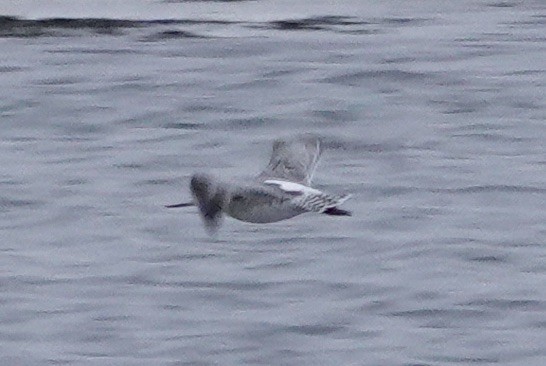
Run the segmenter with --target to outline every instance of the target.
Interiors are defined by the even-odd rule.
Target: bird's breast
[[[242,221],[254,223],[271,223],[291,218],[304,212],[304,211],[290,204],[289,200],[269,195],[243,194],[234,194],[226,208],[226,212],[229,216]]]

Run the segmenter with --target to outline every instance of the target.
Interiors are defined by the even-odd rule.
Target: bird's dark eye
[[[231,199],[234,201],[240,201],[244,200],[244,197],[241,195],[233,195]]]

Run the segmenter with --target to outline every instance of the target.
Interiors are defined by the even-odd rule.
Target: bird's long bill
[[[194,206],[196,205],[192,202],[188,202],[186,203],[180,203],[171,205],[167,205],[164,207],[169,208],[174,208],[187,207]]]

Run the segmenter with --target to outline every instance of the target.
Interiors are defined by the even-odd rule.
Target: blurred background
[[[0,10],[0,365],[469,365],[544,365],[546,324],[546,125],[546,4],[542,0],[466,1],[288,1],[2,0]],[[272,139],[314,132],[323,138],[325,150],[314,184],[331,192],[351,192],[354,197],[343,206],[354,213],[350,219],[307,214],[278,224],[256,225],[226,219],[217,238],[208,238],[195,209],[167,210],[162,205],[187,200],[189,177],[199,170],[226,177],[252,177],[268,163]]]

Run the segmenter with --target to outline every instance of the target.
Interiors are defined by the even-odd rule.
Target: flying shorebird
[[[350,212],[337,207],[351,196],[349,195],[330,195],[310,186],[313,174],[321,154],[320,142],[318,138],[310,136],[301,136],[293,139],[278,139],[273,144],[273,151],[268,166],[251,183],[226,183],[204,174],[196,174],[192,176],[190,186],[193,202],[175,204],[165,206],[171,208],[197,206],[206,228],[209,233],[214,233],[220,224],[223,213],[242,221],[254,223],[270,223],[288,219],[307,212],[313,212],[337,216],[351,216]]]

